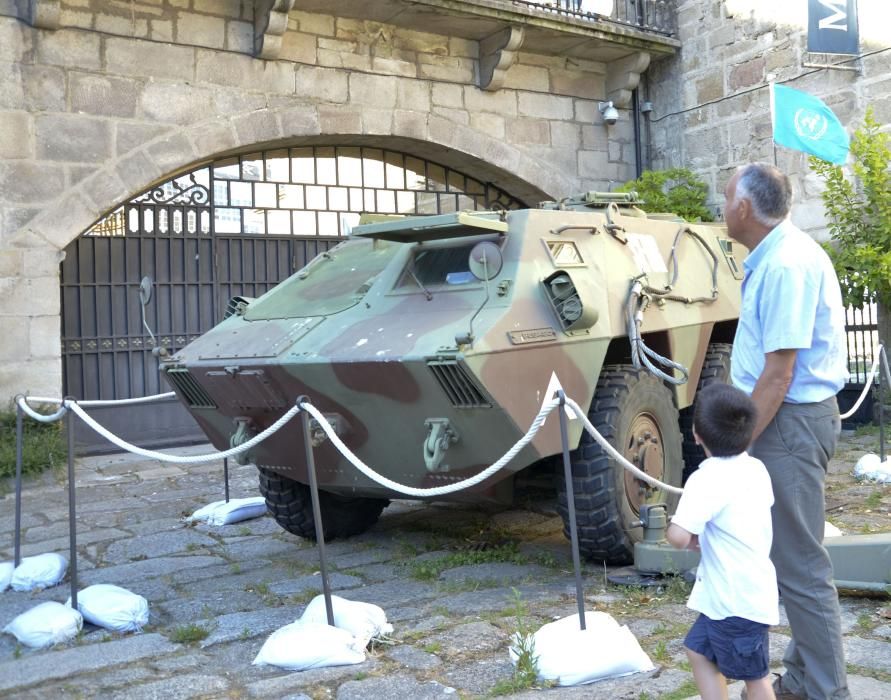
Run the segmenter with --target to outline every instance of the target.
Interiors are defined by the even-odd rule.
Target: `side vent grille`
[[[491,408],[491,404],[472,378],[456,360],[428,360],[427,365],[455,408]]]
[[[234,296],[228,301],[224,316],[224,320],[234,315],[243,316],[248,306],[255,299],[241,296]]]
[[[192,376],[186,368],[178,367],[174,367],[166,370],[166,376],[168,381],[185,399],[189,407],[193,408],[212,409],[218,408],[204,390]]]

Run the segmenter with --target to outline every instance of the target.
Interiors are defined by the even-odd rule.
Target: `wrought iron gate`
[[[156,348],[175,352],[220,321],[232,296],[257,297],[320,254],[338,243],[363,212],[431,214],[490,206],[519,207],[523,204],[497,188],[434,163],[404,153],[359,147],[305,147],[263,152],[221,160],[171,180],[136,197],[107,216],[68,246],[61,268],[63,382],[66,394],[81,399],[123,399],[165,392],[169,389],[160,378]],[[93,410],[94,417],[114,432],[139,445],[170,445],[204,440],[201,431],[177,401]],[[115,449],[86,429],[77,439],[89,452]],[[140,281],[150,278],[152,293],[147,305],[140,304]]]

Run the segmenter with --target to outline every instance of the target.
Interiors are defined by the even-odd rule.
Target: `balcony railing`
[[[635,28],[670,36],[674,35],[676,30],[674,4],[668,0],[512,0],[512,4],[527,6],[531,9],[550,12],[561,16],[583,20],[597,17],[609,19],[614,22]]]

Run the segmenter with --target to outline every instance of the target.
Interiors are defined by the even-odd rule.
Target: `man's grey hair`
[[[753,163],[740,168],[735,193],[736,198],[745,198],[751,202],[754,216],[761,224],[774,227],[787,217],[791,209],[792,192],[789,178],[775,166],[764,163]]]

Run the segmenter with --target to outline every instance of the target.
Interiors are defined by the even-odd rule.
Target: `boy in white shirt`
[[[701,613],[685,639],[685,647],[702,700],[727,700],[727,677],[745,681],[749,700],[775,700],[769,676],[769,626],[778,624],[778,594],[775,570],[769,556],[772,542],[771,507],[774,501],[770,478],[762,462],[746,454],[756,422],[756,407],[745,393],[727,384],[712,384],[698,393],[694,413],[694,437],[708,456],[687,481],[677,509],[665,536],[675,548],[701,549],[701,561],[687,606]]]

